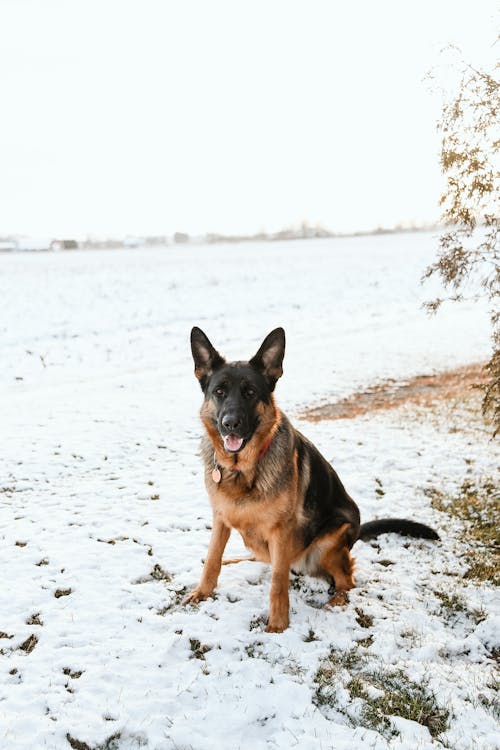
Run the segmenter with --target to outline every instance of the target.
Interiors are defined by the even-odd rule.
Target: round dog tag
[[[215,483],[219,483],[221,480],[221,472],[219,468],[215,467],[212,472],[212,478],[214,482]]]

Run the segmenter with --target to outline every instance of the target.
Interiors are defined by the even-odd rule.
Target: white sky
[[[490,53],[495,36],[495,1],[474,0],[263,0],[0,0],[0,233],[78,236],[88,234],[161,234],[176,231],[248,232],[275,229],[307,219],[341,231],[437,219],[440,182],[436,123],[440,102],[422,79],[431,66],[439,61],[439,49],[451,41],[461,46],[465,57],[476,63]]]

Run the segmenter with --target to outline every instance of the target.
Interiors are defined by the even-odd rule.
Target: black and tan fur
[[[202,442],[202,455],[205,467],[205,481],[213,509],[212,535],[200,583],[185,599],[185,603],[203,600],[214,591],[223,562],[222,556],[232,528],[239,531],[247,548],[253,553],[252,559],[270,563],[272,567],[268,632],[281,632],[289,625],[289,569],[326,578],[335,584],[335,592],[329,604],[345,604],[347,591],[355,586],[353,575],[354,563],[350,550],[357,539],[365,539],[387,531],[434,539],[439,536],[426,525],[400,519],[386,519],[361,525],[358,507],[346,491],[336,473],[311,442],[295,429],[275,404],[273,393],[276,382],[281,375],[285,346],[285,333],[278,327],[267,336],[256,355],[248,362],[226,362],[199,328],[192,328],[191,342],[196,374],[205,396],[201,411],[205,432]],[[229,448],[242,442],[238,451]]]

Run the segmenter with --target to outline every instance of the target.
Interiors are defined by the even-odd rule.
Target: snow
[[[399,717],[393,720],[400,734],[391,740],[371,729],[353,726],[348,714],[314,705],[315,673],[332,647],[346,653],[369,634],[374,642],[359,648],[376,668],[400,668],[414,681],[428,680],[439,704],[450,710],[449,747],[488,750],[498,747],[498,726],[481,696],[490,696],[492,676],[491,650],[498,645],[498,599],[492,587],[462,580],[464,564],[457,552],[458,524],[432,509],[424,488],[454,489],[469,472],[492,474],[499,455],[480,422],[458,403],[429,410],[412,407],[315,425],[298,419],[302,407],[337,399],[384,378],[402,378],[486,359],[489,345],[487,314],[482,305],[451,306],[429,319],[420,306],[433,293],[418,281],[437,243],[430,233],[346,239],[0,256],[0,392],[2,399],[0,475],[0,631],[10,637],[0,639],[0,746],[2,750],[67,749],[71,739],[95,747],[208,750],[214,748],[426,748],[442,746],[424,727]],[[356,543],[357,583],[346,608],[325,609],[326,584],[306,577],[291,587],[291,626],[280,636],[263,632],[268,609],[269,567],[253,562],[223,568],[216,596],[196,607],[179,605],[184,592],[197,583],[208,542],[211,519],[198,456],[201,393],[194,377],[188,338],[191,325],[199,325],[230,359],[249,358],[270,329],[283,324],[288,335],[284,377],[277,387],[277,400],[294,422],[325,453],[360,506],[363,518],[402,515],[432,524],[443,534],[441,543],[384,536],[376,544]],[[434,591],[461,593],[468,610],[446,618]],[[374,618],[370,629],[357,624],[356,607]],[[228,556],[245,552],[235,533],[227,548]],[[39,639],[31,653],[19,648],[33,634]],[[468,613],[480,609],[484,618],[478,625]],[[26,624],[35,614],[43,624]]]

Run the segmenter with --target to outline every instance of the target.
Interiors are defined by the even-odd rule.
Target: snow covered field
[[[463,580],[464,563],[457,553],[458,523],[432,509],[425,488],[454,490],[467,475],[494,474],[499,455],[469,404],[438,405],[432,411],[409,407],[348,420],[312,424],[296,419],[302,408],[340,398],[384,378],[401,378],[486,359],[489,345],[487,317],[482,306],[448,307],[430,320],[419,307],[433,292],[419,286],[419,277],[434,255],[436,243],[429,233],[343,239],[137,250],[0,256],[0,395],[2,404],[0,470],[0,750],[129,750],[289,749],[432,748],[492,750],[500,745],[492,707],[492,652],[499,629],[498,598],[491,586]],[[323,609],[327,585],[310,578],[293,578],[291,593],[291,627],[280,636],[263,632],[268,605],[269,568],[251,562],[223,569],[216,597],[196,607],[180,607],[179,600],[198,580],[212,521],[198,457],[200,390],[194,376],[188,340],[191,325],[199,325],[229,359],[249,358],[270,329],[283,324],[288,335],[284,377],[277,386],[277,402],[332,462],[365,519],[399,514],[432,524],[444,535],[440,544],[388,536],[355,546],[358,585],[345,609]],[[441,710],[449,712],[448,730],[434,737],[419,723],[396,717],[391,729],[376,731],[360,721],[363,700],[347,687],[360,670],[381,674],[398,671],[433,694]],[[467,606],[453,613],[443,607],[443,594],[461,596]],[[331,659],[340,664],[326,687],[318,682],[322,668]],[[243,552],[240,539],[232,535],[227,554]]]

